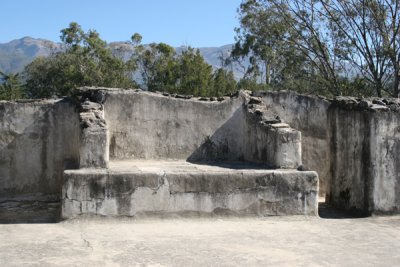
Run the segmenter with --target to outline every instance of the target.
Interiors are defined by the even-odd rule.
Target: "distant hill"
[[[23,38],[14,40],[7,43],[0,44],[0,70],[6,73],[22,71],[23,67],[33,61],[36,57],[43,56],[47,56],[53,51],[60,51],[61,47],[60,43],[54,43],[54,42],[42,39],[36,39],[29,37],[25,37]]]
[[[7,73],[18,72],[22,70],[28,64],[33,61],[36,57],[49,55],[53,52],[61,51],[62,44],[43,39],[37,39],[29,37],[24,37],[20,39],[13,40],[7,43],[0,43],[0,71]],[[225,45],[220,47],[204,47],[199,49],[205,59],[213,68],[217,68],[221,67],[221,56],[226,57],[230,54],[232,45]],[[109,44],[114,53],[117,53],[125,58],[129,58],[133,51],[132,45],[127,42],[113,42]],[[232,68],[236,78],[240,78],[242,75],[238,66]],[[184,47],[177,47],[176,50],[178,53],[184,49]]]

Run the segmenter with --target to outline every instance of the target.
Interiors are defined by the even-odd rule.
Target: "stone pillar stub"
[[[103,105],[86,100],[81,104],[80,121],[80,127],[81,131],[80,136],[80,168],[108,168],[109,154],[108,131],[104,117]]]

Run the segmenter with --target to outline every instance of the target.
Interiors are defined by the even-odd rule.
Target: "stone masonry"
[[[153,216],[266,215],[292,215],[296,214],[317,215],[318,195],[324,196],[333,207],[361,211],[367,214],[392,214],[400,211],[400,132],[399,99],[338,97],[330,99],[284,91],[258,94],[242,91],[230,96],[215,98],[194,97],[163,93],[152,93],[143,91],[101,88],[80,88],[73,97],[54,100],[23,100],[14,102],[0,101],[0,217],[11,212],[17,203],[50,203],[55,208],[61,203],[61,218],[67,219],[82,216]]]
[[[293,215],[300,214],[317,215],[318,177],[316,173],[295,170],[301,165],[301,134],[266,109],[264,101],[243,91],[230,97],[216,99],[194,98],[137,91],[100,88],[82,88],[77,94],[81,104],[81,132],[80,169],[65,171],[62,195],[62,218],[66,219],[84,215],[123,216],[167,216],[171,214],[186,215],[228,214],[233,215]]]

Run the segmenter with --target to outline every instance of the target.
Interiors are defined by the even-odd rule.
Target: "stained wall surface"
[[[329,101],[319,97],[303,95],[288,91],[281,91],[277,92],[268,92],[263,94],[263,99],[267,106],[267,109],[275,113],[292,127],[302,132],[301,148],[302,152],[302,163],[306,169],[313,170],[319,174],[320,182],[320,195],[329,195],[330,190],[329,188],[331,179],[330,166],[330,133],[328,125],[328,109],[330,105]]]
[[[370,137],[371,143],[370,147],[371,157],[371,162],[375,163],[370,177],[376,177],[373,181],[373,190],[372,192],[374,200],[372,210],[387,211],[393,211],[400,212],[400,117],[399,113],[387,112],[389,113],[376,113],[372,114],[370,129]]]
[[[304,95],[286,91],[264,93],[263,97],[268,109],[274,112],[294,128],[302,131],[302,161],[305,168],[317,171],[320,178],[320,194],[325,195],[328,202],[339,208],[360,210],[368,214],[382,212],[387,213],[400,212],[400,101],[396,99],[359,99],[351,97],[339,97],[329,100],[320,97]]]
[[[226,97],[217,101],[203,101],[197,98],[185,99],[148,92],[127,90],[100,90],[97,94],[104,93],[104,113],[109,135],[109,154],[110,160],[132,159],[183,159],[195,162],[202,161],[246,161],[264,164],[276,168],[297,168],[301,163],[301,136],[300,132],[276,121],[272,122],[267,118],[269,113],[261,99],[252,98],[247,93],[242,92],[232,97]]]
[[[383,105],[375,105],[371,107],[360,107],[360,102],[346,103],[346,104],[334,102],[329,112],[332,134],[332,184],[331,201],[335,206],[347,209],[358,209],[370,213],[387,213],[400,212],[400,113]]]
[[[371,174],[372,168],[371,163],[370,152],[369,123],[370,117],[367,112],[355,111],[349,111],[338,108],[332,108],[329,115],[330,119],[330,125],[332,132],[332,144],[331,172],[332,176],[330,201],[337,207],[347,209],[353,209],[368,210],[369,202],[371,195]]]
[[[19,197],[24,196],[37,197],[55,194],[60,197],[63,172],[64,168],[76,165],[78,160],[79,142],[79,126],[78,113],[74,104],[66,100],[39,100],[37,101],[13,102],[0,101],[0,194],[1,198]]]
[[[269,92],[263,95],[264,103],[258,103],[251,112],[242,95],[226,98],[220,101],[201,101],[197,99],[190,100],[142,92],[108,90],[101,101],[97,101],[105,117],[102,134],[107,135],[106,146],[111,160],[136,159],[175,159],[197,161],[234,160],[260,162],[266,159],[272,162],[289,162],[291,169],[299,165],[302,161],[281,159],[289,155],[296,159],[301,155],[304,168],[317,171],[320,177],[320,190],[334,206],[348,209],[359,209],[369,213],[378,212],[398,212],[400,207],[400,104],[398,100],[383,99],[363,100],[352,98],[339,98],[328,100],[318,97],[301,95],[290,92]],[[61,191],[63,170],[79,167],[83,127],[79,108],[69,99],[16,102],[0,102],[0,197],[5,198],[28,195],[59,195]],[[281,124],[265,125],[263,116],[268,113],[276,114],[294,128],[301,131],[302,135],[290,128],[279,128]],[[284,147],[284,152],[273,147]],[[260,109],[259,105],[264,105],[264,110]],[[279,157],[273,155],[277,150]]]
[[[110,159],[177,159],[202,160],[224,159],[237,160],[243,157],[245,146],[242,139],[236,137],[245,135],[245,131],[242,106],[244,100],[240,97],[236,98],[229,98],[221,102],[216,101],[210,102],[179,99],[151,93],[126,91],[109,91],[104,104],[105,119],[109,130],[110,146]]]

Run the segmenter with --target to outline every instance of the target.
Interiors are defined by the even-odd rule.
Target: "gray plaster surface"
[[[0,198],[12,198],[27,194],[39,198],[60,193],[63,170],[67,167],[75,167],[79,160],[79,122],[74,103],[66,98],[57,100],[38,100],[15,102],[0,101]]]
[[[142,220],[74,220],[56,224],[18,224],[0,225],[0,266],[398,266],[400,259],[400,216],[357,219],[325,219],[296,216],[294,217],[278,217],[235,219],[196,219]]]
[[[186,214],[208,215],[216,213],[221,214],[242,215],[257,214],[261,216],[270,215],[317,215],[318,176],[315,172],[284,169],[267,170],[261,165],[245,163],[219,163],[197,164],[181,161],[128,160],[124,161],[111,161],[108,169],[84,168],[76,170],[65,170],[64,175],[64,183],[62,197],[62,219],[69,219],[83,215],[118,216],[132,216],[177,214],[181,215]]]
[[[220,173],[233,172],[256,173],[281,172],[293,172],[293,169],[274,169],[268,170],[264,165],[245,162],[217,162],[197,163],[193,163],[182,160],[121,160],[117,161],[109,161],[109,169],[97,169],[96,172],[102,172],[121,173],[128,172],[161,173],[165,172],[170,173],[193,173],[216,172]],[[68,172],[85,172],[88,170],[83,168],[83,169],[67,171]],[[89,170],[93,172],[93,169]]]
[[[268,110],[279,115],[280,118],[294,128],[301,131],[302,163],[306,168],[317,172],[320,179],[320,195],[330,194],[331,170],[330,161],[331,153],[330,148],[328,110],[330,102],[317,96],[303,95],[289,91],[280,91],[278,92],[266,92],[263,99],[266,104]]]

